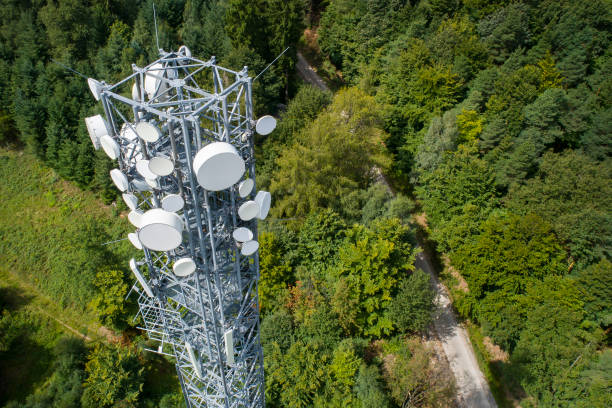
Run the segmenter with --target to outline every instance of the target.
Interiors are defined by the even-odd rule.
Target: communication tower
[[[257,232],[257,221],[267,217],[271,202],[270,193],[256,190],[253,133],[268,134],[276,127],[276,120],[268,115],[254,122],[252,103],[252,81],[245,66],[240,72],[217,66],[214,56],[206,62],[193,57],[188,48],[182,45],[177,52],[160,52],[161,58],[143,68],[133,65],[133,73],[116,84],[108,84],[89,78],[88,83],[94,98],[102,104],[104,114],[86,118],[86,124],[95,149],[101,149],[119,165],[109,173],[130,211],[128,218],[135,228],[128,236],[130,242],[143,253],[139,259],[131,259],[129,266],[136,279],[133,289],[138,293],[139,314],[149,338],[157,342],[157,353],[173,356],[187,407],[264,407],[263,357],[259,334],[259,314],[257,290],[259,272]]]

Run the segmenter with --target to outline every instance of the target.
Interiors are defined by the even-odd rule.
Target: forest
[[[468,327],[485,376],[500,407],[611,407],[612,399],[612,9],[610,1],[520,0],[0,0],[0,395],[0,407],[184,407],[172,363],[143,350],[148,342],[139,329],[133,297],[124,300],[134,282],[126,263],[136,250],[121,240],[129,229],[125,206],[107,174],[114,164],[91,144],[83,118],[101,112],[82,77],[67,68],[111,84],[157,58],[153,5],[156,11],[159,47],[167,51],[185,44],[202,59],[215,55],[219,64],[257,74],[288,46],[290,50],[255,82],[253,100],[256,115],[272,114],[280,120],[274,133],[256,140],[258,185],[274,195],[271,216],[259,226],[261,339],[264,351],[266,405],[270,407],[453,407],[455,394],[454,376],[438,357],[431,333],[435,297],[429,275],[414,266],[416,255],[424,250],[436,263],[460,319]],[[296,73],[297,52],[304,54],[332,91],[322,91],[303,82]],[[69,332],[60,321],[78,330]]]

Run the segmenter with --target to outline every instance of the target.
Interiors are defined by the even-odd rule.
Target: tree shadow
[[[26,294],[22,291],[16,288],[12,287],[0,287],[0,310],[6,309],[10,311],[15,311],[20,309],[26,305],[32,300],[32,296]]]

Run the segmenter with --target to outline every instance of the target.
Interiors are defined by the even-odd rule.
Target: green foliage
[[[450,406],[454,397],[454,384],[450,373],[433,362],[433,351],[414,338],[401,344],[399,350],[393,355],[393,359],[385,368],[384,377],[387,386],[395,403],[401,406],[443,407]]]
[[[84,382],[84,389],[82,399],[83,408],[94,407],[109,407],[119,403],[132,403],[136,402],[143,386],[143,375],[144,369],[141,365],[138,355],[135,351],[129,348],[113,345],[96,344],[88,356],[88,360],[85,366],[86,378]]]
[[[598,263],[590,266],[584,270],[579,272],[577,278],[582,299],[585,304],[585,311],[588,319],[595,322],[603,327],[610,327],[612,324],[612,264],[608,259],[603,259]]]
[[[370,229],[357,225],[347,231],[347,237],[343,246],[339,249],[337,265],[329,271],[333,282],[334,292],[332,299],[332,308],[338,315],[345,331],[370,337],[380,337],[384,334],[389,335],[393,330],[393,322],[389,314],[390,304],[398,289],[398,283],[402,275],[413,269],[415,253],[410,246],[410,231],[396,219],[376,221]]]
[[[281,244],[274,234],[264,232],[259,235],[260,251],[260,281],[258,286],[260,307],[262,313],[266,310],[276,310],[288,285],[293,283],[293,275],[291,267],[283,260]]]
[[[496,193],[493,182],[493,176],[490,168],[485,161],[473,156],[467,148],[461,148],[457,151],[450,153],[445,157],[445,161],[436,169],[429,173],[424,173],[421,177],[421,186],[416,189],[417,196],[423,201],[423,208],[434,225],[440,225],[446,222],[459,213],[460,208],[466,204],[471,204],[481,208],[490,208],[494,206],[496,201]]]
[[[129,288],[122,271],[113,269],[109,270],[102,270],[96,273],[96,277],[94,284],[99,291],[91,301],[89,305],[93,310],[102,324],[121,329],[125,324],[125,322],[128,318],[124,300]]]
[[[435,293],[431,286],[429,275],[418,268],[417,270],[401,281],[398,293],[391,303],[390,310],[391,318],[395,325],[401,333],[420,333],[424,332],[432,321],[433,315]]]
[[[611,234],[611,210],[609,197],[612,196],[612,187],[610,182],[612,168],[609,162],[595,163],[576,151],[569,151],[562,154],[547,153],[543,156],[538,175],[523,185],[511,188],[507,198],[507,206],[514,211],[523,213],[530,212],[537,214],[552,225],[559,238],[569,247],[570,252],[578,267],[582,268],[605,257],[610,258]]]
[[[362,364],[359,370],[355,385],[355,392],[361,404],[362,408],[388,408],[391,406],[390,401],[384,391],[382,384],[382,378],[379,369],[375,366]]]
[[[565,254],[557,242],[550,225],[536,215],[518,216],[500,216],[494,215],[482,224],[482,231],[473,242],[468,243],[453,253],[452,260],[465,277],[469,285],[470,294],[477,298],[483,298],[488,292],[499,291],[509,294],[523,293],[526,287],[535,279],[540,280],[549,275],[559,275],[565,273]]]
[[[273,177],[270,189],[277,199],[273,213],[280,217],[303,216],[314,210],[321,208],[339,208],[341,198],[355,189],[367,186],[374,166],[385,167],[386,161],[380,146],[384,134],[378,126],[379,120],[376,112],[372,109],[373,99],[355,88],[351,88],[340,92],[335,96],[334,101],[326,111],[318,116],[311,126],[300,134],[298,139],[277,159],[279,170]]]

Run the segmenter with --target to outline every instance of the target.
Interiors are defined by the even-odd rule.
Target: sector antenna
[[[259,309],[257,291],[259,272],[257,222],[266,217],[271,203],[270,193],[256,189],[253,133],[270,134],[277,122],[270,115],[254,120],[252,105],[252,81],[246,68],[235,71],[217,65],[214,57],[206,61],[193,57],[187,47],[182,46],[177,53],[160,50],[160,58],[145,67],[132,66],[134,73],[114,85],[92,79],[88,82],[94,98],[101,103],[104,113],[85,119],[94,147],[101,148],[117,165],[109,174],[129,209],[128,219],[135,229],[127,238],[142,255],[131,260],[129,266],[134,276],[134,289],[137,294],[142,327],[157,345],[152,351],[174,357],[179,380],[188,408],[213,407],[264,407],[263,356],[259,333]]]

